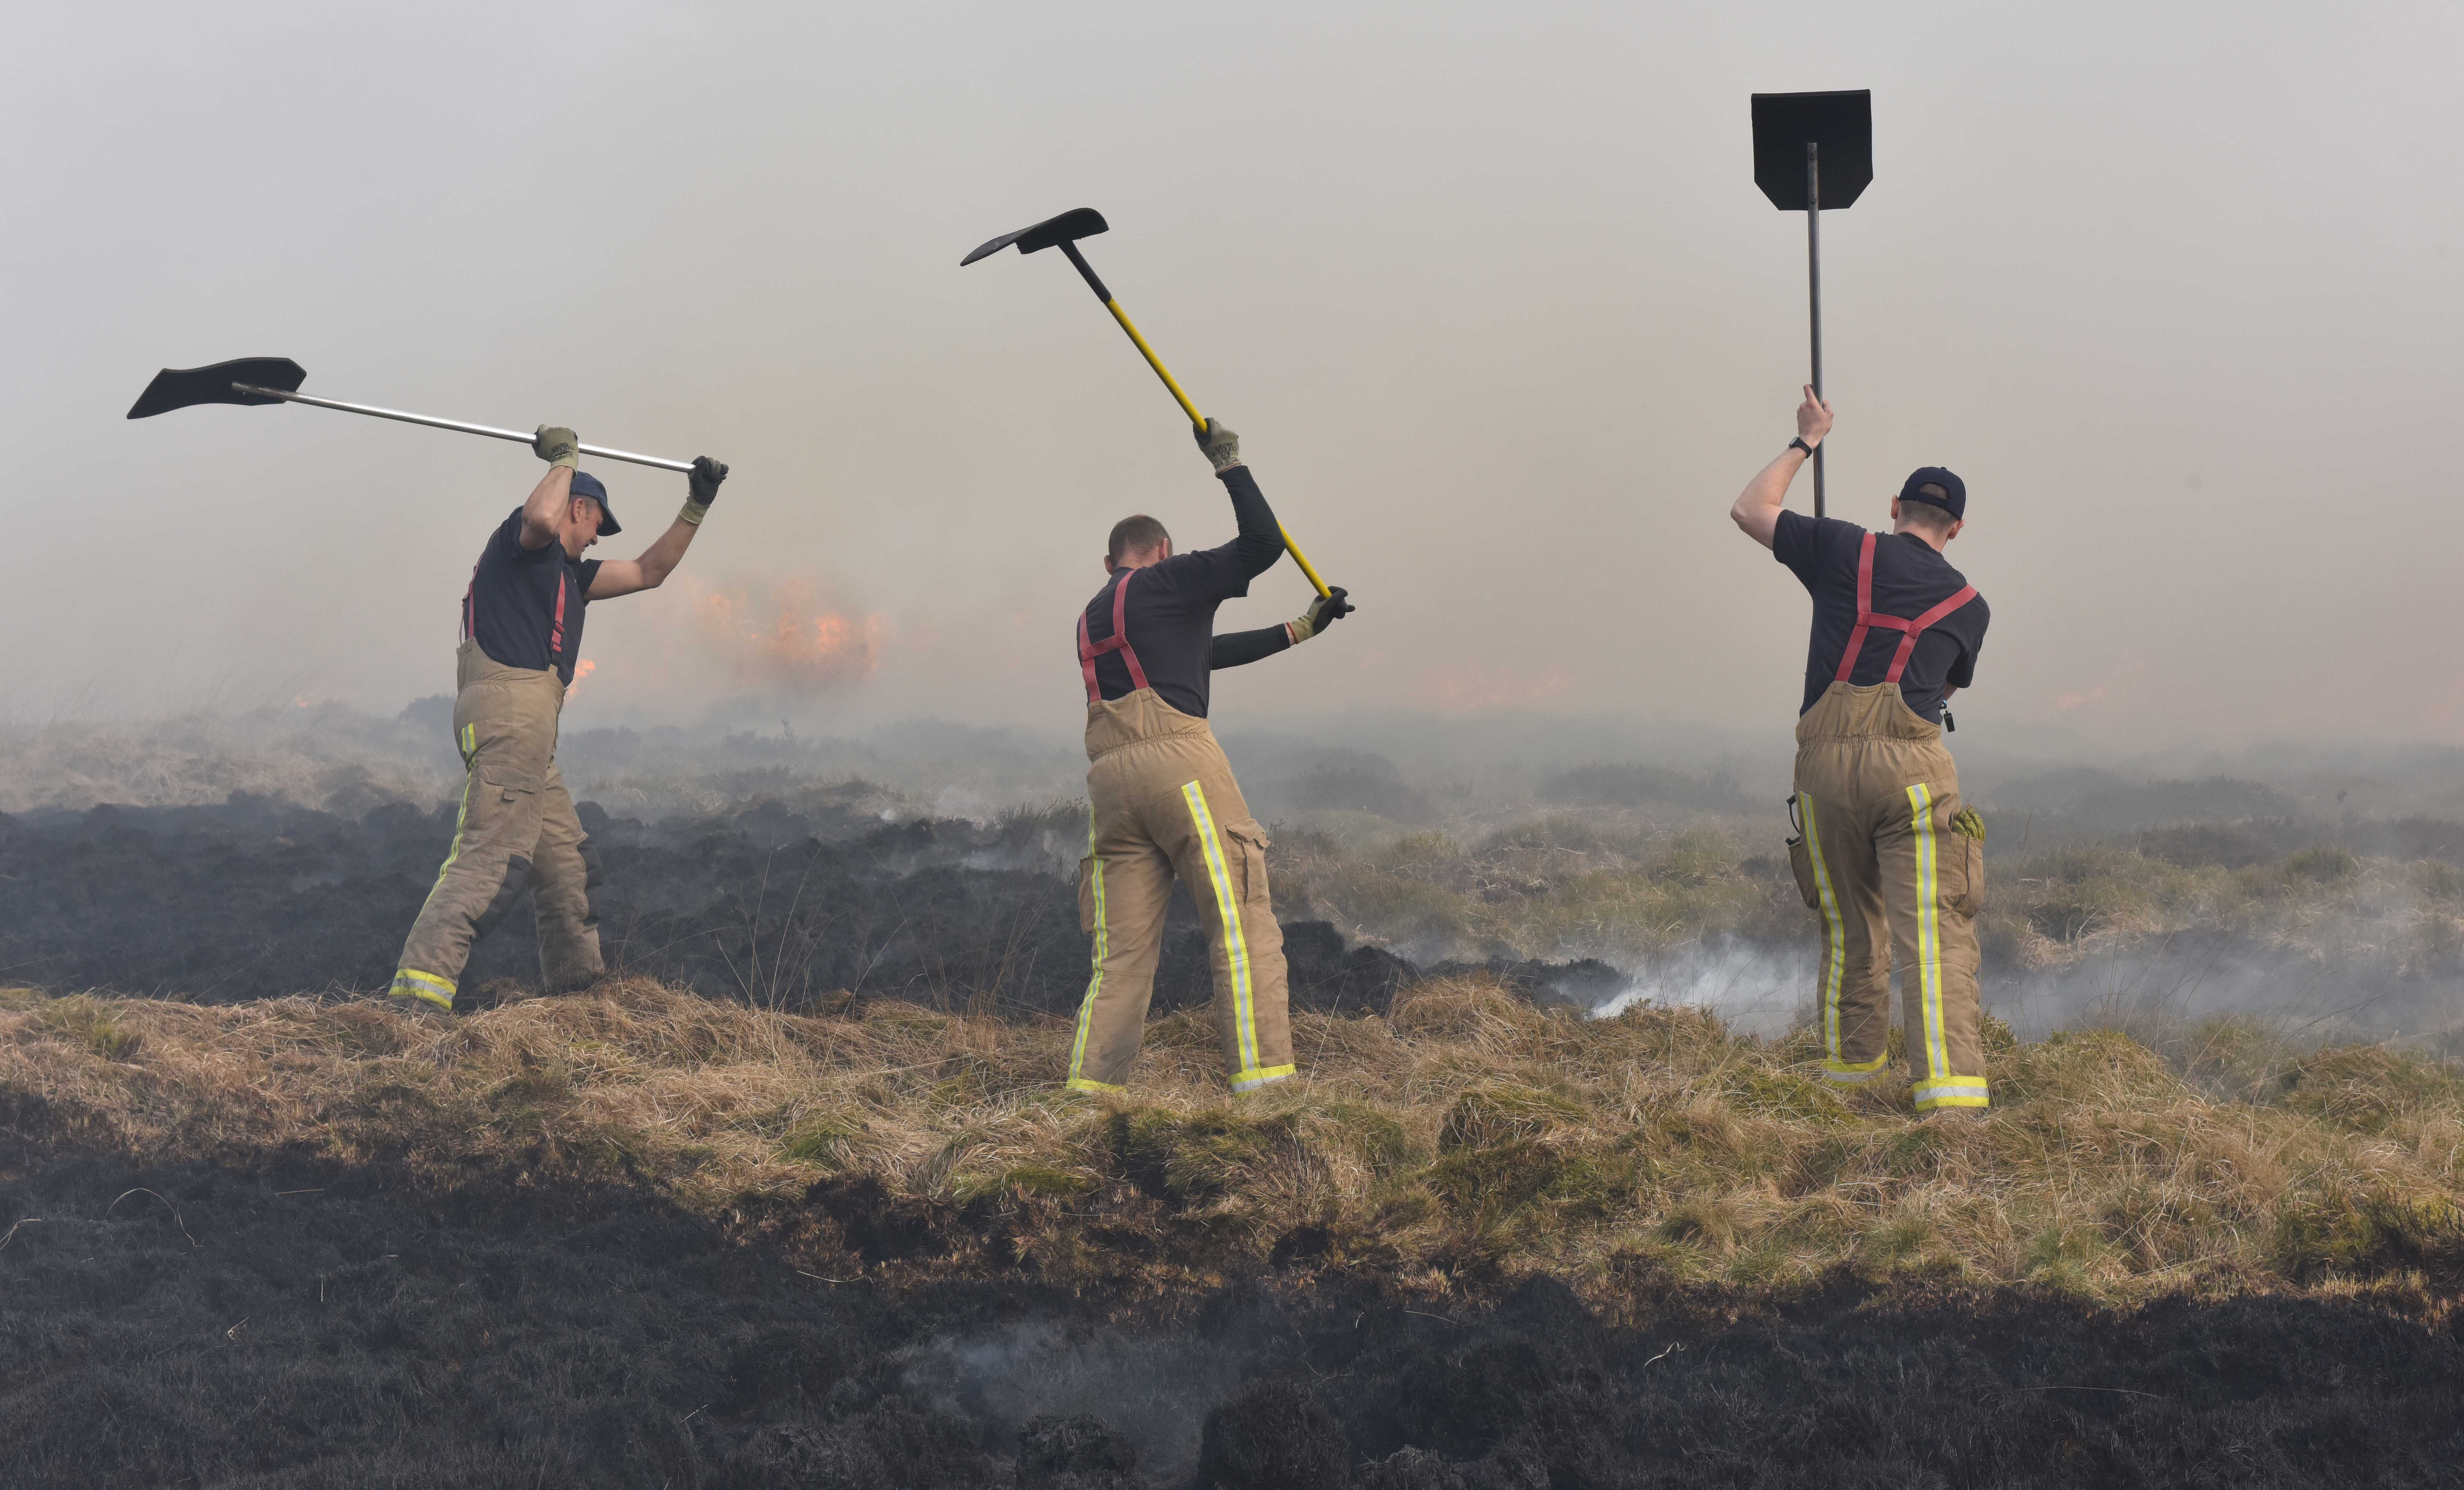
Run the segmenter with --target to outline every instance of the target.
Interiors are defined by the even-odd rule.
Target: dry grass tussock
[[[2464,1079],[2448,1067],[2370,1046],[2303,1056],[2248,1101],[2220,1099],[2122,1034],[2083,1032],[2019,1046],[1997,1030],[1991,1069],[2002,1106],[1983,1123],[1914,1123],[1902,1091],[1842,1097],[1817,1080],[1809,1038],[1743,1039],[1703,1012],[1646,1007],[1602,1022],[1533,1008],[1481,978],[1420,984],[1385,1019],[1299,1018],[1294,1035],[1305,1078],[1238,1101],[1225,1094],[1204,1012],[1157,1020],[1129,1095],[1098,1101],[1056,1089],[1069,1029],[870,1003],[845,1017],[789,1017],[620,980],[580,997],[520,1000],[451,1023],[373,1004],[297,998],[218,1007],[0,991],[0,1153],[107,1152],[146,1162],[318,1163],[366,1168],[391,1183],[439,1194],[467,1184],[636,1187],[790,1248],[816,1274],[891,1280],[1021,1272],[1059,1282],[1202,1285],[1258,1266],[1372,1272],[1438,1297],[1543,1268],[1605,1296],[1716,1286],[1774,1294],[1851,1274],[1874,1283],[2035,1284],[2116,1301],[2156,1293],[2373,1289],[2446,1297],[2464,1277]]]

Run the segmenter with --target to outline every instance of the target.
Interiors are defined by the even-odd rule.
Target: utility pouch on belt
[[[1792,826],[1797,830],[1786,843],[1792,869],[1802,898],[1809,909],[1820,909],[1820,903],[1810,849],[1805,839],[1799,797],[1792,795],[1787,800]]]

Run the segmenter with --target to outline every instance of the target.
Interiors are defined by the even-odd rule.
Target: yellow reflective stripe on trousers
[[[1837,1060],[1826,1060],[1822,1065],[1822,1073],[1827,1080],[1844,1083],[1861,1083],[1871,1079],[1882,1069],[1889,1058],[1886,1050],[1870,1062],[1862,1063],[1853,1063]]]
[[[1097,999],[1102,985],[1104,965],[1108,952],[1108,930],[1103,875],[1103,861],[1096,854],[1095,824],[1090,811],[1089,848],[1093,861],[1091,866],[1093,914],[1092,975],[1078,1019],[1068,1068],[1067,1085],[1074,1089],[1117,1090],[1121,1088],[1085,1079],[1081,1074]]]
[[[1912,1087],[1913,1104],[1919,1111],[1947,1107],[1985,1107],[1990,1105],[1988,1080],[1982,1077],[1951,1077],[1921,1083]]]
[[[1840,1057],[1839,1000],[1843,983],[1844,947],[1844,921],[1823,859],[1814,801],[1801,791],[1798,795],[1809,860],[1813,868],[1826,933],[1826,958],[1822,980],[1822,1005],[1826,1051],[1836,1063]]]
[[[420,998],[450,1010],[456,991],[456,983],[425,972],[407,967],[399,969],[388,991],[390,996]]]
[[[428,899],[431,901],[433,897],[443,887],[446,877],[463,850],[470,803],[473,787],[478,779],[473,768],[466,770],[466,782],[457,816],[454,835]],[[426,914],[426,902],[424,902],[422,915]]]
[[[1291,1063],[1277,1066],[1243,1071],[1235,1074],[1230,1083],[1231,1088],[1235,1093],[1246,1092],[1295,1074],[1296,1066]]]
[[[468,767],[476,751],[475,733],[475,721],[463,725],[459,741],[462,756]]]
[[[1940,921],[1939,848],[1931,822],[1932,798],[1928,787],[1921,782],[1905,790],[1912,811],[1916,882],[1917,962],[1926,1062],[1925,1075],[1939,1082],[1949,1071],[1942,997]]]
[[[1232,886],[1221,840],[1200,783],[1193,780],[1181,787],[1200,841],[1217,901],[1232,987],[1237,1048],[1241,1070],[1256,1070],[1259,1062],[1249,964],[1240,901]]]

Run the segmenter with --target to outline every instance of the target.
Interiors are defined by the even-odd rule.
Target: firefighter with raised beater
[[[1351,610],[1341,587],[1317,598],[1293,621],[1253,631],[1214,635],[1214,612],[1277,560],[1286,547],[1278,523],[1243,461],[1234,432],[1211,419],[1195,434],[1231,497],[1238,536],[1220,547],[1181,555],[1155,517],[1134,515],[1113,526],[1103,563],[1110,578],[1077,618],[1077,650],[1087,693],[1090,836],[1080,885],[1082,925],[1093,934],[1093,973],[1077,1020],[1066,1082],[1070,1090],[1119,1091],[1140,1047],[1174,880],[1187,886],[1209,941],[1219,1032],[1231,1088],[1245,1093],[1292,1075],[1286,965],[1266,879],[1267,838],[1250,813],[1208,721],[1210,670],[1251,663],[1309,640]]]
[[[669,528],[635,559],[583,559],[597,539],[622,532],[601,480],[578,470],[579,441],[570,427],[541,427],[533,450],[550,465],[546,476],[488,538],[462,601],[453,728],[467,772],[454,838],[433,887],[407,939],[389,993],[451,1011],[472,947],[529,893],[533,897],[543,985],[552,992],[584,984],[604,970],[590,888],[599,882],[592,852],[556,762],[559,715],[574,675],[588,604],[659,587],[686,554],[728,473],[725,464],[698,457],[689,476],[689,499]]]
[[[1731,518],[1796,576],[1813,597],[1812,632],[1799,722],[1793,807],[1801,834],[1789,844],[1799,888],[1823,926],[1818,999],[1827,1079],[1854,1086],[1884,1076],[1891,969],[1897,965],[1914,1107],[1927,1116],[1976,1116],[1990,1102],[1981,1043],[1974,918],[1983,889],[1983,822],[1961,802],[1955,767],[1944,740],[1948,697],[1970,683],[1990,617],[1986,602],[1943,555],[1964,527],[1966,492],[1960,477],[1937,466],[1914,471],[1891,504],[1888,535],[1783,509],[1792,480],[1832,426],[1833,413],[1808,386],[1796,414],[1797,436],[1735,498]]]

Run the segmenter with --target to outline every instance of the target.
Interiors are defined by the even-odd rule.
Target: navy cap
[[[1964,519],[1966,496],[1964,483],[1956,474],[1945,468],[1927,467],[1919,469],[1908,476],[1899,495],[1899,500],[1922,502],[1946,510],[1954,519]],[[1944,494],[1937,495],[1921,490],[1929,485]]]
[[[588,497],[597,501],[604,515],[598,532],[602,537],[619,534],[622,530],[608,504],[606,491],[597,476],[576,470],[570,479],[571,495]]]

